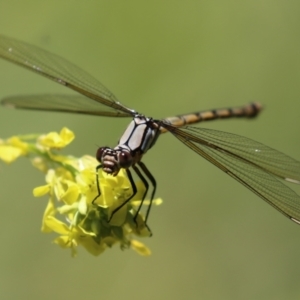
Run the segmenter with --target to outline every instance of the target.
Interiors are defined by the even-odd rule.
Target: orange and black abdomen
[[[176,127],[180,127],[205,121],[213,120],[217,119],[238,118],[252,118],[256,116],[262,109],[261,104],[255,102],[239,107],[229,108],[215,109],[197,112],[185,114],[178,115],[173,117],[170,117],[163,119],[163,122]],[[167,129],[161,128],[161,133],[166,132]]]

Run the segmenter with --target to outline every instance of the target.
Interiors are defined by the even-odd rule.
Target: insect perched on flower
[[[1,104],[13,108],[75,113],[101,116],[120,117],[127,117],[132,119],[115,147],[102,147],[98,149],[96,156],[99,164],[96,168],[96,177],[100,169],[113,176],[121,175],[125,171],[131,187],[120,186],[122,191],[112,195],[118,205],[109,208],[108,220],[109,224],[116,213],[123,210],[123,206],[133,208],[130,201],[136,198],[138,188],[132,175],[131,170],[139,177],[145,189],[133,218],[139,233],[146,231],[151,235],[150,228],[146,225],[157,186],[155,178],[145,164],[141,161],[144,155],[155,145],[156,141],[161,134],[168,132],[192,150],[256,194],[296,224],[300,224],[300,196],[279,180],[300,184],[300,162],[278,151],[246,137],[210,129],[187,126],[214,119],[245,118],[252,119],[260,113],[262,106],[256,102],[239,107],[225,108],[194,112],[161,119],[153,119],[125,106],[106,88],[92,76],[66,59],[29,44],[4,36],[0,34],[0,57],[34,72],[75,91],[77,95],[55,95],[15,96],[2,99]],[[139,213],[151,184],[149,204],[143,224],[144,228],[140,228]],[[97,202],[101,194],[97,178],[96,183],[97,193],[91,203]],[[81,218],[73,216],[72,222],[83,222]],[[96,216],[103,215],[103,211],[97,212]],[[131,188],[131,194],[124,192]],[[106,202],[107,198],[98,201]],[[80,171],[80,163],[76,168]]]

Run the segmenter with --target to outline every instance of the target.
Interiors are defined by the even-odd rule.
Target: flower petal
[[[132,239],[130,244],[132,249],[134,250],[139,254],[143,256],[150,256],[151,254],[151,250],[142,243],[136,240]]]
[[[66,224],[51,216],[48,216],[45,220],[45,224],[54,231],[62,235],[66,235],[70,233],[70,229],[69,228]]]
[[[64,147],[71,143],[75,136],[74,133],[67,128],[66,127],[62,129],[60,133],[55,132],[51,132],[46,135],[42,136],[39,140],[39,143],[43,146],[51,148],[57,148],[59,149]]]
[[[60,196],[62,201],[67,204],[71,204],[77,201],[79,196],[79,189],[77,185],[73,182],[68,180],[64,182],[67,184],[67,190]]]
[[[43,196],[48,193],[49,193],[50,189],[50,187],[47,183],[47,185],[41,186],[34,188],[33,193],[33,194],[35,197],[39,197]]]
[[[0,145],[0,159],[7,163],[10,163],[14,161],[23,154],[23,153],[22,149],[13,146],[7,145]]]

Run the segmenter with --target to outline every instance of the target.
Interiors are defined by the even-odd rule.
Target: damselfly
[[[116,176],[121,168],[125,169],[132,186],[133,194],[124,204],[128,202],[136,193],[137,189],[130,170],[133,169],[146,188],[142,201],[146,197],[149,187],[149,180],[152,186],[150,201],[145,218],[145,224],[148,218],[156,188],[156,183],[155,179],[141,159],[144,154],[152,147],[160,134],[169,132],[188,147],[249,189],[290,219],[300,224],[300,197],[278,179],[300,184],[300,163],[280,152],[248,138],[229,133],[209,129],[187,126],[191,124],[220,118],[245,117],[251,118],[256,116],[261,109],[259,103],[254,103],[236,108],[212,110],[180,115],[159,120],[146,117],[120,103],[114,95],[93,77],[75,65],[56,55],[29,44],[0,35],[0,57],[33,71],[77,92],[77,95],[42,95],[9,97],[2,100],[2,104],[17,108],[76,113],[112,117],[129,117],[133,119],[120,139],[116,148],[102,147],[98,149],[96,157],[100,164],[97,169],[102,168],[106,173]],[[98,184],[98,196],[102,193]],[[120,207],[111,214],[113,215]]]

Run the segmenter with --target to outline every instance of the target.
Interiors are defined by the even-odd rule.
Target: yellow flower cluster
[[[119,244],[121,249],[132,248],[140,254],[146,256],[151,254],[150,250],[142,243],[132,238],[134,236],[147,237],[152,234],[145,225],[143,215],[139,213],[136,217],[136,209],[140,204],[145,188],[141,182],[135,182],[138,191],[133,199],[123,206],[112,216],[112,212],[123,204],[132,194],[132,188],[125,171],[121,170],[117,176],[111,176],[100,170],[98,175],[101,195],[93,202],[97,196],[96,167],[98,163],[95,158],[88,156],[78,158],[57,154],[57,151],[71,143],[75,136],[69,129],[63,128],[60,133],[52,132],[46,135],[32,135],[13,137],[4,141],[0,139],[0,159],[9,164],[22,155],[30,158],[34,166],[46,174],[46,185],[37,187],[33,191],[34,196],[38,197],[48,195],[49,199],[43,218],[42,227],[42,233],[55,232],[60,235],[53,241],[62,247],[71,249],[73,257],[77,252],[77,248],[80,244],[90,253],[97,256],[115,244]],[[162,199],[155,199],[153,203],[157,205],[162,203]]]

